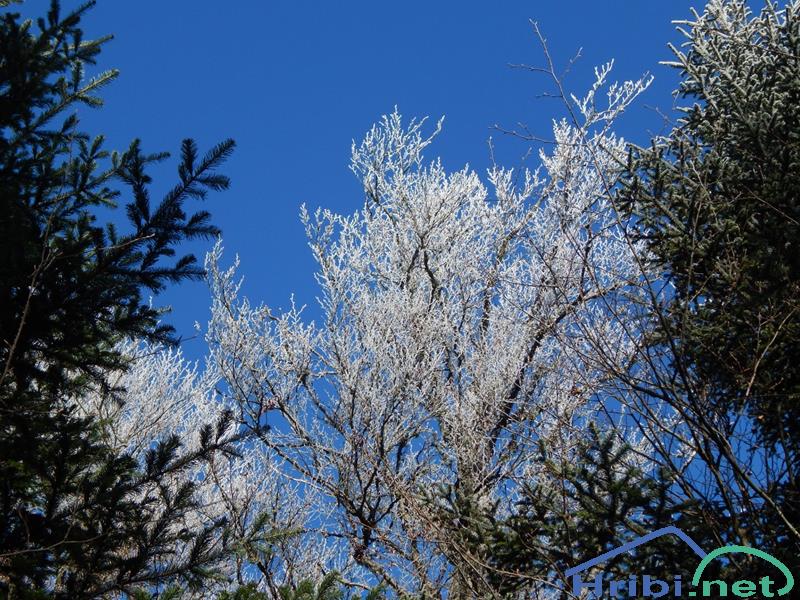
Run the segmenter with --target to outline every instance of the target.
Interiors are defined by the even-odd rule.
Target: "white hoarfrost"
[[[568,457],[590,420],[600,422],[607,361],[622,367],[633,353],[623,296],[639,293],[640,270],[621,220],[607,198],[625,159],[624,143],[610,132],[611,121],[647,86],[642,81],[611,87],[605,109],[594,104],[611,65],[597,70],[598,83],[586,98],[575,100],[584,124],[554,123],[554,145],[541,154],[541,168],[535,173],[493,168],[484,181],[468,168],[449,174],[439,161],[424,161],[423,154],[442,124],[428,137],[424,120],[404,123],[397,111],[382,118],[352,150],[351,167],[365,190],[364,208],[351,216],[303,209],[301,215],[318,268],[321,314],[317,322],[307,320],[298,307],[279,313],[240,297],[236,267],[223,268],[220,243],[206,258],[213,301],[207,365],[199,372],[184,363],[179,353],[131,345],[132,369],[120,383],[128,390],[123,408],[98,406],[119,446],[140,452],[155,435],[170,432],[186,434],[228,407],[251,437],[240,445],[241,454],[198,475],[208,514],[232,514],[244,533],[257,514],[267,513],[274,530],[292,532],[276,546],[267,569],[254,568],[255,556],[246,556],[231,568],[267,588],[336,568],[350,584],[369,586],[381,581],[398,592],[440,594],[454,585],[471,560],[442,531],[435,509],[442,493],[454,490],[501,515],[511,510],[520,482],[542,477],[538,445],[544,441],[550,453]]]

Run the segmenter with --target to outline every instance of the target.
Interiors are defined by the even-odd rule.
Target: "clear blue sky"
[[[229,136],[239,144],[225,171],[233,179],[230,191],[211,196],[206,205],[222,230],[228,258],[240,254],[246,294],[254,301],[285,307],[293,291],[299,304],[315,305],[314,267],[297,214],[301,202],[348,213],[358,210],[363,199],[359,185],[347,168],[352,138],[359,139],[374,121],[397,105],[404,116],[446,116],[444,131],[428,156],[439,155],[451,170],[468,163],[482,173],[488,165],[487,138],[494,135],[498,162],[514,167],[526,150],[526,144],[490,131],[494,123],[510,127],[521,121],[537,134],[548,135],[552,118],[562,115],[557,101],[536,97],[550,87],[543,76],[508,68],[510,63],[542,64],[543,57],[528,20],[537,20],[557,61],[563,65],[581,47],[582,55],[566,82],[572,90],[582,92],[591,80],[593,66],[615,57],[617,79],[628,79],[651,70],[657,80],[620,125],[625,138],[642,143],[663,125],[653,106],[669,112],[676,73],[657,63],[670,57],[666,42],[681,42],[670,20],[690,17],[689,7],[703,5],[689,1],[652,2],[621,0],[557,2],[541,0],[493,2],[462,1],[344,2],[275,1],[141,0],[137,2],[102,0],[83,23],[87,38],[112,33],[116,36],[101,56],[100,68],[119,67],[122,76],[104,92],[106,107],[83,116],[84,126],[89,132],[106,134],[110,146],[123,149],[132,137],[142,138],[145,150],[177,150],[182,137],[195,137],[203,148]],[[208,295],[204,285],[190,282],[168,292],[161,298],[175,309],[170,319],[182,335],[193,335],[193,321],[208,321]],[[164,190],[174,182],[174,160],[165,172],[159,170],[156,189]],[[42,14],[47,0],[28,0],[22,9],[25,14]],[[199,340],[183,344],[190,357],[202,351]],[[211,243],[192,247],[200,256]],[[65,9],[79,4],[64,0]]]

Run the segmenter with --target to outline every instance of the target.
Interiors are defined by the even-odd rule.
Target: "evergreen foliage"
[[[103,444],[100,424],[78,414],[77,405],[86,392],[113,394],[106,375],[126,367],[115,344],[130,337],[174,343],[172,328],[160,322],[163,311],[149,304],[145,292],[159,293],[166,285],[203,275],[192,254],[176,258],[176,250],[181,241],[218,234],[206,211],[186,212],[185,202],[228,187],[228,179],[215,170],[231,153],[234,143],[228,139],[201,157],[193,140],[183,141],[178,182],[160,202],[151,203],[149,165],[167,158],[168,154],[144,154],[137,139],[124,153],[107,153],[101,136],[92,138],[79,129],[78,106],[98,107],[102,102],[96,93],[118,75],[114,70],[86,79],[86,68],[94,64],[107,38],[84,40],[79,21],[93,2],[63,17],[55,0],[46,16],[33,23],[10,11],[0,15],[0,235],[0,566],[0,594],[12,598],[94,598],[112,592],[132,592],[144,585],[158,589],[174,580],[193,587],[206,579],[224,540],[223,522],[191,523],[183,521],[196,502],[188,472],[194,465],[227,448],[231,414],[206,427],[190,451],[174,435],[154,442],[142,463]],[[100,225],[98,211],[116,208],[124,197],[129,226],[127,232],[118,231],[119,219]]]
[[[357,594],[349,593],[341,584],[341,578],[338,572],[333,571],[322,577],[316,582],[310,579],[303,580],[295,586],[287,585],[281,586],[278,590],[278,600],[353,600],[357,598],[363,600],[380,600],[385,597],[383,588],[379,586],[374,588],[363,594]],[[264,592],[259,591],[253,583],[239,587],[234,592],[224,592],[219,595],[217,600],[270,600],[271,597]]]
[[[682,117],[667,137],[655,139],[651,148],[633,150],[623,198],[642,223],[641,232],[676,292],[661,336],[679,345],[674,367],[701,381],[710,402],[746,408],[763,440],[800,459],[800,364],[796,350],[800,341],[800,78],[800,4],[791,1],[783,12],[770,3],[759,16],[752,17],[745,3],[714,0],[704,14],[687,23],[687,51],[674,50],[682,78],[677,95],[692,102],[681,109]]]
[[[154,202],[149,171],[169,155],[145,153],[138,139],[120,154],[80,129],[78,111],[101,106],[100,90],[118,76],[114,70],[86,78],[110,36],[86,41],[79,23],[93,1],[62,17],[57,1],[34,23],[9,10],[16,0],[0,0],[0,446],[0,596],[10,599],[83,599],[123,595],[137,600],[215,597],[219,600],[379,600],[388,588],[398,597],[499,598],[548,593],[567,598],[565,570],[654,530],[675,524],[706,548],[741,542],[768,551],[795,570],[800,567],[800,199],[800,1],[754,14],[740,0],[713,0],[684,27],[686,47],[673,49],[682,78],[676,95],[688,102],[673,130],[647,148],[632,148],[621,186],[611,198],[625,155],[623,142],[608,134],[611,122],[648,84],[643,80],[610,88],[608,109],[596,110],[594,95],[604,84],[611,65],[597,69],[595,86],[576,106],[587,123],[555,124],[555,149],[542,157],[547,179],[528,174],[518,190],[509,170],[492,170],[496,202],[471,171],[447,174],[439,161],[426,168],[421,155],[432,139],[394,112],[353,148],[352,166],[367,193],[363,211],[354,217],[302,213],[323,288],[323,326],[304,323],[297,308],[279,315],[239,299],[234,270],[220,269],[220,246],[207,257],[213,296],[208,385],[235,407],[182,441],[174,432],[145,443],[140,455],[109,446],[107,424],[83,410],[86,397],[124,402],[111,375],[136,371],[119,347],[132,339],[173,346],[178,340],[148,296],[205,273],[192,254],[179,255],[181,243],[218,235],[208,212],[187,207],[230,184],[217,170],[235,147],[228,139],[202,155],[193,139],[182,142],[176,185]],[[643,573],[662,579],[693,571],[698,561],[677,539],[666,536],[603,564],[605,577],[620,580]],[[219,455],[229,460],[228,486],[235,491],[213,518],[202,512],[197,472]],[[624,392],[673,411],[630,413],[653,427],[606,423],[614,380]],[[705,576],[758,579],[764,572],[746,560],[711,564]],[[281,528],[284,507],[300,515]],[[264,425],[274,416],[283,424],[277,432]]]
[[[720,480],[718,492],[705,499],[706,525],[718,540],[757,545],[796,569],[800,564],[800,354],[800,28],[800,3],[791,1],[782,9],[770,2],[755,16],[745,2],[712,0],[702,14],[694,13],[693,20],[679,22],[687,39],[684,49],[673,48],[682,82],[675,93],[685,102],[676,126],[666,137],[654,139],[650,148],[633,148],[620,200],[639,221],[638,232],[673,292],[652,317],[656,325],[651,348],[667,348],[669,371],[654,391],[688,415],[693,434],[709,451],[705,460]]]
[[[447,508],[439,514],[442,520],[451,524],[451,533],[460,549],[473,557],[474,568],[469,588],[482,597],[515,597],[537,582],[553,588],[562,584],[568,591],[572,583],[563,575],[567,569],[622,545],[636,537],[669,525],[691,528],[686,517],[675,518],[681,513],[691,515],[691,506],[679,506],[669,497],[669,478],[648,476],[635,463],[635,457],[629,447],[615,441],[614,437],[591,427],[589,436],[581,443],[572,460],[551,460],[545,446],[541,450],[547,477],[539,481],[530,481],[522,492],[513,515],[496,515],[493,507],[481,507],[453,490],[443,490]],[[692,556],[687,557],[685,547],[671,537],[664,537],[635,551],[620,555],[601,565],[606,578],[622,580],[639,573],[668,574],[693,570]]]

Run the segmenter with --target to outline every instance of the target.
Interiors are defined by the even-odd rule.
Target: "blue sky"
[[[177,150],[183,137],[195,137],[203,149],[228,136],[239,144],[225,171],[233,180],[230,191],[209,197],[207,207],[222,230],[228,258],[240,254],[245,293],[253,300],[284,308],[293,292],[299,304],[315,304],[314,267],[298,217],[300,203],[352,213],[362,205],[361,187],[347,168],[352,139],[359,139],[374,121],[397,105],[404,116],[446,116],[443,132],[428,154],[441,156],[446,167],[456,169],[467,163],[483,174],[489,163],[487,139],[493,135],[499,164],[517,166],[528,145],[490,130],[496,123],[510,128],[522,121],[536,134],[548,135],[552,118],[562,115],[558,102],[536,96],[551,89],[543,76],[510,68],[509,63],[543,64],[543,55],[528,20],[538,21],[554,57],[562,66],[582,47],[582,57],[565,81],[570,89],[581,93],[591,81],[593,66],[615,57],[617,79],[630,79],[650,70],[656,82],[621,123],[620,132],[632,141],[643,143],[664,124],[654,107],[669,112],[677,73],[657,63],[671,57],[666,42],[681,42],[670,20],[690,17],[691,2],[580,1],[430,2],[364,2],[149,0],[130,2],[102,0],[83,22],[87,38],[112,33],[116,36],[101,56],[100,68],[119,68],[122,76],[104,92],[106,107],[83,115],[84,129],[107,136],[109,146],[123,149],[134,136],[142,139],[145,150]],[[203,283],[186,283],[165,293],[161,299],[175,308],[170,320],[185,336],[193,335],[192,323],[208,319],[208,293]],[[174,160],[156,173],[156,190],[165,190],[174,182]],[[27,0],[22,12],[39,16],[47,6],[46,0]],[[197,339],[183,343],[189,356],[198,356],[203,346]],[[200,256],[211,244],[205,242],[191,247]],[[78,5],[64,0],[65,9]]]

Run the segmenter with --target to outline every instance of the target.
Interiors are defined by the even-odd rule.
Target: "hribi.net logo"
[[[613,598],[619,596],[638,598],[772,598],[787,597],[794,586],[794,576],[784,563],[764,551],[745,546],[731,545],[721,547],[707,553],[693,540],[677,527],[665,527],[630,542],[567,570],[566,575],[575,598]],[[676,535],[688,545],[699,557],[699,562],[690,578],[675,574],[669,582],[644,574],[634,575],[627,579],[607,581],[601,571],[592,578],[584,579],[588,571],[614,557],[668,534]],[[775,568],[782,574],[784,580],[776,580],[766,574],[756,580],[727,581],[718,579],[704,579],[703,574],[708,564],[720,557],[732,554],[748,554],[756,557]]]

